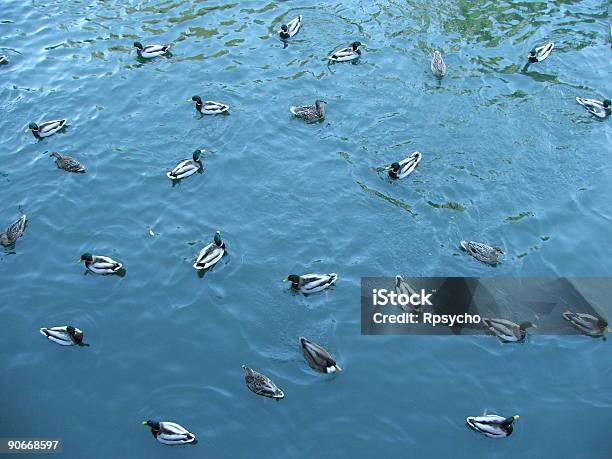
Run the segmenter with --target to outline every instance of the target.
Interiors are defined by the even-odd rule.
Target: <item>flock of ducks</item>
[[[512,435],[514,421],[518,419],[518,415],[507,417],[485,413],[480,416],[471,416],[466,419],[468,427],[492,439]],[[148,420],[141,423],[150,428],[153,436],[161,443],[169,445],[190,444],[198,443],[196,436],[177,423]],[[325,348],[300,336],[299,345],[306,361],[311,368],[321,373],[330,374],[342,371],[340,367]],[[505,319],[483,318],[483,323],[486,329],[504,343],[523,342],[527,335],[527,329],[536,326],[530,322],[518,324]],[[284,281],[291,282],[291,288],[306,295],[319,292],[332,286],[338,278],[337,273],[323,274],[313,274],[301,275],[291,274]],[[284,398],[284,392],[267,376],[243,365],[247,388],[258,395],[279,400]],[[564,319],[583,334],[602,338],[609,324],[603,319],[588,314],[566,311],[563,315]],[[221,231],[216,231],[212,242],[203,248],[196,257],[193,268],[200,271],[209,270],[222,259],[226,250],[225,242],[221,238]],[[63,346],[85,346],[83,330],[68,325],[40,329],[40,333],[51,341]],[[496,265],[504,254],[502,249],[479,242],[463,240],[460,244],[462,249],[479,261],[492,266]],[[119,274],[123,269],[123,264],[109,257],[85,253],[80,258],[89,272],[102,275]],[[180,161],[166,176],[172,180],[180,180],[203,171],[202,150],[195,150],[191,157]],[[386,168],[391,179],[396,180],[405,178],[413,172],[422,159],[421,153],[417,151],[400,161],[393,163]],[[326,101],[318,100],[312,105],[290,107],[290,113],[310,123],[322,121],[326,113]],[[30,123],[28,127],[36,138],[43,139],[61,131],[66,125],[67,119],[60,119],[40,123]],[[0,234],[0,244],[9,248],[23,235],[28,221],[25,214]],[[348,46],[333,52],[328,58],[330,62],[341,63],[355,61],[362,56],[361,43],[356,41]],[[602,100],[575,98],[592,115],[603,119],[611,114],[612,107],[609,99]],[[197,111],[203,115],[218,115],[229,111],[229,105],[213,101],[203,101],[198,95],[191,97]],[[170,46],[153,44],[144,46],[139,42],[133,42],[138,56],[143,59],[151,59],[162,56],[170,57]],[[74,158],[55,152],[51,154],[58,168],[73,173],[85,173],[86,167]],[[299,33],[304,17],[300,15],[280,27],[279,33],[280,39],[287,40]],[[531,49],[525,67],[545,60],[554,48],[554,42]],[[440,50],[434,50],[431,61],[431,72],[439,80],[448,72]],[[411,293],[413,288],[400,276],[396,276],[395,288],[398,293]],[[0,54],[0,64],[8,64],[8,58]],[[421,313],[422,309],[416,306],[410,312]]]

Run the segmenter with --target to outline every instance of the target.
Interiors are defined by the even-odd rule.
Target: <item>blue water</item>
[[[6,226],[25,211],[30,225],[13,250],[0,252],[0,437],[60,437],[65,458],[297,457],[610,457],[612,408],[610,343],[583,337],[533,336],[525,345],[505,346],[490,337],[360,337],[359,286],[361,276],[491,276],[612,276],[610,241],[612,177],[610,120],[592,119],[575,101],[576,96],[601,99],[612,95],[609,32],[610,2],[594,0],[537,2],[365,1],[327,2],[125,1],[2,1],[0,8],[0,50],[11,62],[0,67],[0,226]],[[511,438],[493,441],[467,430],[464,419],[483,411],[522,415]],[[199,445],[170,448],[157,443],[140,423],[149,417],[178,422],[198,435]],[[345,370],[335,378],[313,373],[304,361],[296,342],[301,334],[329,349]],[[291,292],[281,281],[288,273],[337,272],[340,279],[332,290],[308,298]],[[501,265],[492,269],[459,252],[458,243],[463,237],[502,246],[508,254]],[[255,396],[244,386],[242,363],[269,375],[285,392],[285,400],[277,402]],[[201,279],[191,265],[196,254],[221,229],[229,255]],[[83,251],[112,256],[126,265],[126,277],[84,275],[84,267],[75,263]],[[65,324],[83,328],[89,348],[62,348],[42,338],[39,327]],[[164,173],[198,147],[206,149],[204,172],[172,187]],[[416,150],[424,155],[419,168],[406,180],[391,184],[378,169]],[[291,118],[288,107],[326,99],[327,120],[313,126]],[[65,132],[38,142],[26,129],[28,123],[66,117],[70,125]],[[327,66],[326,55],[357,39],[365,45],[360,63]],[[172,44],[173,58],[140,63],[131,42]],[[200,118],[189,100],[193,94],[230,104],[230,115]],[[88,167],[84,176],[58,170],[49,155],[53,150],[76,157]],[[275,34],[281,23],[303,13],[305,26],[286,48]],[[521,72],[528,50],[550,40],[557,44],[549,59]],[[429,53],[442,48],[449,72],[440,84],[429,73]]]

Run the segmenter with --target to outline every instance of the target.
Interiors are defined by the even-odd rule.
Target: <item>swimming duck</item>
[[[417,166],[421,160],[422,156],[420,152],[415,151],[408,157],[404,159],[399,162],[395,162],[390,165],[388,172],[389,176],[393,179],[400,179],[404,178],[414,171]]]
[[[193,96],[192,99],[196,103],[196,107],[197,111],[204,115],[214,115],[223,113],[229,111],[229,106],[225,104],[213,101],[205,101],[203,102],[200,96]]]
[[[576,101],[586,109],[590,113],[601,119],[605,118],[612,113],[612,102],[609,98],[602,101],[591,99],[585,99],[576,97]]]
[[[523,342],[527,334],[526,329],[529,328],[538,328],[534,324],[528,321],[520,324],[520,325],[508,320],[491,318],[482,318],[482,322],[484,327],[501,341],[506,343],[511,342]]]
[[[547,58],[554,47],[554,43],[551,42],[544,45],[534,48],[530,51],[528,55],[528,59],[529,63],[533,63],[540,62]]]
[[[198,255],[193,267],[197,270],[203,270],[208,269],[215,265],[223,256],[225,252],[225,245],[220,236],[221,232],[216,230],[213,243],[211,243],[202,249]]]
[[[410,296],[416,293],[416,292],[408,282],[400,275],[396,275],[395,278],[395,286],[394,284],[395,291],[398,295],[402,294]],[[404,311],[412,313],[417,314],[421,313],[423,307],[421,304],[417,305],[407,305],[409,304],[404,305],[400,304],[400,306]],[[411,308],[407,307],[411,306]]]
[[[196,444],[197,442],[196,436],[180,425],[173,422],[166,422],[168,421],[161,422],[149,420],[142,422],[142,424],[151,428],[151,433],[160,443],[168,445]]]
[[[266,376],[258,372],[253,370],[245,365],[241,365],[245,372],[245,381],[248,388],[253,392],[259,395],[271,398],[280,399],[284,398],[284,394],[282,390],[278,388],[272,380]]]
[[[279,33],[282,39],[287,39],[292,37],[297,34],[301,27],[302,23],[302,15],[300,15],[290,21],[286,24],[281,25],[281,29]]]
[[[200,158],[202,150],[195,150],[192,155],[192,159],[185,159],[179,162],[171,171],[167,172],[166,176],[172,180],[179,180],[190,176],[197,172],[201,171],[204,167]]]
[[[79,329],[72,326],[57,326],[59,327],[44,328],[46,327],[40,328],[40,333],[52,341],[60,345],[69,346],[77,345],[81,346],[85,345],[83,342],[83,332]]]
[[[361,57],[361,51],[359,48],[362,44],[356,41],[351,44],[350,46],[336,51],[330,55],[328,59],[334,62],[346,62],[355,60]]]
[[[310,367],[320,372],[327,373],[333,373],[337,371],[342,371],[341,367],[339,366],[331,356],[328,351],[321,346],[310,341],[303,337],[300,337],[299,340],[303,354]]]
[[[431,64],[431,70],[434,76],[440,79],[445,76],[447,71],[447,67],[445,63],[439,50],[435,50],[432,57]]]
[[[111,257],[93,255],[89,253],[85,253],[81,255],[80,261],[85,263],[86,268],[90,271],[94,273],[103,275],[114,274],[121,270],[123,266],[122,264],[110,258]]]
[[[22,215],[17,221],[8,226],[5,232],[0,233],[0,245],[7,247],[11,246],[15,244],[16,240],[22,236],[24,232],[26,227],[27,221],[26,215]]]
[[[293,274],[288,276],[283,282],[289,281],[292,283],[291,287],[306,294],[318,292],[323,290],[329,287],[337,281],[337,273],[323,274],[310,273],[312,274],[305,274],[300,276]]]
[[[468,417],[466,421],[469,427],[476,431],[481,433],[488,437],[497,438],[506,437],[511,435],[513,431],[513,422],[519,418],[518,414],[507,418],[497,415],[483,415],[481,416]]]
[[[463,240],[461,243],[461,247],[469,253],[472,256],[478,260],[489,265],[494,266],[498,263],[501,256],[505,254],[500,248],[496,247],[492,247],[486,244],[471,241],[467,241]]]
[[[0,55],[0,65],[5,64],[9,63],[8,62],[8,57],[5,55]]]
[[[82,173],[86,172],[85,166],[77,160],[69,156],[63,155],[57,152],[53,152],[50,156],[56,158],[55,162],[58,168],[62,169],[69,172],[78,173]]]
[[[564,319],[570,322],[573,327],[577,329],[583,334],[593,337],[604,337],[604,333],[608,326],[608,322],[605,320],[586,313],[576,313],[569,311],[563,313]]]
[[[161,45],[153,44],[144,46],[139,42],[134,42],[133,46],[137,49],[137,54],[142,58],[146,59],[150,59],[161,56],[166,55],[170,49],[170,45]]]
[[[305,120],[309,123],[312,123],[324,120],[325,116],[326,106],[326,102],[322,100],[317,100],[314,105],[300,106],[294,106],[290,107],[290,112],[297,117]]]
[[[30,123],[28,127],[32,132],[35,137],[40,138],[48,137],[56,133],[65,127],[67,121],[65,118],[60,120],[54,120],[43,123],[39,125],[35,123]]]

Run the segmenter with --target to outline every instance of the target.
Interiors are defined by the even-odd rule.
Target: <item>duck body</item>
[[[309,123],[319,122],[325,119],[326,107],[326,102],[321,100],[317,100],[314,105],[300,106],[294,106],[290,107],[290,112],[295,116],[299,118],[303,119]]]
[[[328,58],[331,62],[346,62],[353,61],[360,58],[362,53],[360,49],[361,43],[359,42],[354,42],[348,47],[340,49],[332,53]]]
[[[225,253],[225,243],[221,239],[219,230],[215,234],[214,241],[202,249],[199,253],[193,266],[197,270],[205,270],[212,267],[221,260]]]
[[[328,374],[343,370],[340,367],[331,356],[329,352],[321,346],[308,340],[304,337],[300,337],[299,340],[303,354],[310,367],[317,371]]]
[[[157,57],[166,55],[170,49],[170,45],[164,45],[152,44],[144,46],[139,42],[134,42],[134,46],[137,50],[138,56],[144,59],[151,59]]]
[[[179,180],[190,176],[198,172],[203,170],[203,165],[200,157],[202,150],[196,150],[193,154],[191,159],[185,159],[180,161],[171,171],[167,172],[166,176],[172,180]]]
[[[435,50],[432,57],[431,64],[431,70],[433,74],[436,78],[440,79],[444,77],[447,71],[447,67],[445,63],[439,50]]]
[[[116,261],[109,257],[96,255],[92,255],[87,253],[82,255],[80,261],[84,261],[87,269],[92,272],[96,274],[107,275],[111,274],[115,274],[120,271],[123,267],[122,263]]]
[[[589,314],[583,313],[576,313],[569,311],[563,313],[564,319],[568,321],[575,328],[585,335],[593,337],[603,337],[608,325],[607,321]]]
[[[199,112],[204,115],[215,115],[224,113],[229,110],[229,105],[224,104],[219,102],[211,101],[204,101],[198,96],[193,96],[192,99],[195,103],[196,109]]]
[[[417,293],[407,281],[403,279],[403,277],[399,275],[395,276],[394,288],[397,295],[403,294],[404,295],[410,296]],[[412,305],[412,307],[408,304],[404,305],[400,304],[400,307],[405,311],[411,313],[418,314],[422,312],[422,305]]]
[[[540,62],[546,59],[554,48],[554,44],[555,43],[551,42],[544,45],[537,47],[533,48],[528,55],[528,59],[529,63],[533,63]]]
[[[24,233],[27,223],[27,219],[26,215],[22,215],[17,221],[8,226],[5,232],[0,233],[0,244],[5,247],[9,247],[15,244],[18,238],[20,238]]]
[[[302,16],[301,14],[287,23],[282,25],[279,34],[282,39],[288,39],[292,37],[298,33],[301,27],[302,23]]]
[[[39,329],[41,334],[50,340],[60,345],[66,346],[83,345],[83,332],[77,328],[70,326],[57,326],[59,327],[44,328]]]
[[[494,266],[498,264],[500,258],[504,253],[499,247],[492,247],[483,243],[463,240],[465,241],[461,241],[461,247],[469,253],[472,256],[478,260],[489,265]]]
[[[336,273],[324,274],[311,273],[309,274],[305,274],[300,276],[292,274],[285,280],[291,281],[291,287],[295,290],[299,291],[305,294],[309,294],[319,292],[327,288],[328,288],[336,282],[338,276]]]
[[[513,431],[513,422],[520,417],[517,415],[507,418],[497,415],[484,415],[480,416],[467,417],[466,421],[467,425],[474,430],[488,437],[495,438],[500,438],[510,436]]]
[[[66,155],[62,155],[58,152],[54,152],[49,156],[56,158],[55,161],[57,167],[68,172],[77,173],[85,173],[86,169],[84,165],[77,160],[71,157]]]
[[[612,112],[612,102],[608,99],[601,101],[593,99],[584,99],[576,96],[576,101],[585,108],[588,112],[601,119],[608,117]]]
[[[388,171],[389,176],[393,179],[400,179],[404,178],[413,172],[420,162],[422,158],[421,152],[415,151],[408,157],[400,161],[401,162],[392,163]]]
[[[167,421],[161,422],[148,420],[141,423],[151,428],[152,435],[162,444],[171,445],[196,444],[197,440],[196,436],[180,425],[176,423]]]
[[[44,122],[39,125],[35,123],[30,123],[29,128],[33,134],[37,138],[43,138],[48,137],[56,133],[65,127],[67,120],[65,119],[61,119],[59,120],[55,120]]]
[[[482,318],[483,325],[489,332],[497,337],[501,341],[506,343],[515,342],[523,342],[527,335],[526,329],[535,326],[530,322],[524,322],[520,325],[508,320],[491,318]]]
[[[266,376],[244,365],[242,367],[245,371],[245,381],[247,386],[250,390],[258,395],[276,399],[280,399],[284,398],[284,394],[282,390],[278,388],[272,380]]]

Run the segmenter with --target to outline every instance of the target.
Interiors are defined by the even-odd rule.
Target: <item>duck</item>
[[[609,99],[605,99],[601,101],[593,99],[584,99],[576,96],[576,101],[586,109],[590,113],[599,118],[604,119],[612,113],[612,101]]]
[[[462,240],[460,244],[462,248],[479,261],[494,266],[498,264],[501,256],[505,254],[499,247],[492,247],[486,244],[477,242]]]
[[[309,123],[312,123],[324,120],[326,111],[326,102],[323,100],[316,100],[314,105],[298,106],[291,106],[290,111],[293,115],[297,117],[305,120]]]
[[[311,368],[320,372],[329,374],[338,371],[342,371],[342,368],[337,364],[328,351],[318,344],[314,343],[303,337],[300,337],[299,340],[302,351],[306,360]]]
[[[0,55],[0,65],[4,64],[8,64],[8,57],[5,55]]]
[[[202,101],[201,97],[196,95],[197,96],[193,96],[191,100],[195,102],[197,111],[204,115],[214,115],[224,113],[229,110],[229,105],[213,101]]]
[[[485,435],[486,437],[497,438],[507,437],[511,435],[513,431],[513,423],[520,417],[516,415],[507,418],[499,415],[485,415],[469,417],[466,420],[468,426],[474,430]]]
[[[544,45],[538,47],[534,47],[528,54],[528,62],[533,63],[540,62],[546,59],[555,46],[553,42],[551,42]]]
[[[167,172],[166,176],[172,180],[179,180],[190,176],[197,172],[203,171],[203,165],[200,157],[203,151],[201,150],[195,150],[192,155],[192,159],[184,159],[179,162],[171,171]]]
[[[420,162],[422,157],[421,152],[415,151],[408,157],[404,159],[399,162],[395,162],[391,164],[388,170],[389,176],[393,179],[400,179],[404,178],[414,171],[414,170]]]
[[[431,70],[433,74],[436,78],[440,79],[444,77],[447,71],[447,67],[445,63],[439,50],[435,50],[432,57],[431,64]]]
[[[134,42],[133,47],[137,48],[137,52],[138,56],[144,59],[151,59],[157,57],[166,55],[170,49],[170,45],[161,45],[153,44],[144,46],[139,42]]]
[[[514,342],[523,342],[527,335],[527,328],[536,328],[538,327],[529,321],[523,322],[520,325],[508,320],[491,318],[481,318],[484,327],[501,341],[505,343]]]
[[[120,271],[123,267],[122,263],[118,262],[114,260],[109,257],[103,256],[93,255],[89,253],[85,253],[81,255],[80,262],[85,262],[85,265],[88,270],[94,273],[103,275],[114,274]]]
[[[0,233],[0,244],[5,247],[9,247],[15,244],[15,243],[23,234],[25,230],[28,221],[26,215],[24,214],[15,222],[8,226],[4,233]]]
[[[85,173],[86,169],[84,165],[77,160],[71,157],[66,155],[62,155],[58,152],[54,152],[49,156],[56,158],[55,162],[58,168],[68,172],[79,173]]]
[[[335,62],[346,62],[355,60],[361,57],[362,51],[358,48],[363,45],[359,41],[355,41],[348,47],[340,49],[334,52],[329,56],[328,60]]]
[[[396,275],[395,278],[394,287],[395,291],[398,295],[402,294],[410,296],[416,293],[416,292],[408,282],[400,275]],[[408,309],[408,305],[402,305],[400,302],[400,306],[404,311],[416,314],[420,314],[424,307],[420,304],[416,305],[412,305],[412,307]]]
[[[33,122],[29,124],[28,128],[32,131],[33,135],[37,138],[43,138],[48,137],[56,133],[64,128],[66,124],[67,120],[65,119],[61,119],[59,120],[55,120],[44,122],[39,125]]]
[[[280,399],[284,398],[284,392],[279,388],[276,385],[270,378],[242,364],[242,369],[245,370],[245,381],[248,388],[253,392],[258,395],[276,399]]]
[[[142,424],[151,428],[152,435],[162,444],[170,445],[197,444],[197,439],[195,435],[177,423],[165,421],[161,422],[152,420],[142,421]]]
[[[84,335],[82,331],[75,327],[69,325],[67,326],[59,326],[48,328],[44,327],[39,329],[41,334],[50,340],[60,345],[67,346],[71,346],[75,345],[84,346],[83,339]]]
[[[329,287],[335,283],[338,277],[337,273],[323,274],[309,273],[311,274],[298,275],[292,274],[282,281],[291,281],[291,287],[295,290],[301,291],[302,293],[307,294],[315,293],[323,290]]]
[[[301,27],[302,23],[302,15],[300,15],[290,21],[286,24],[281,25],[281,30],[280,28],[279,34],[282,39],[288,39],[292,37],[297,34]]]
[[[593,337],[604,337],[604,334],[608,326],[608,322],[604,319],[585,313],[577,313],[569,311],[563,312],[563,318],[569,322],[575,328],[585,335]]]
[[[214,241],[202,249],[199,253],[193,267],[197,270],[205,270],[210,268],[216,264],[224,256],[226,247],[224,242],[221,238],[221,232],[217,230],[214,237]]]

